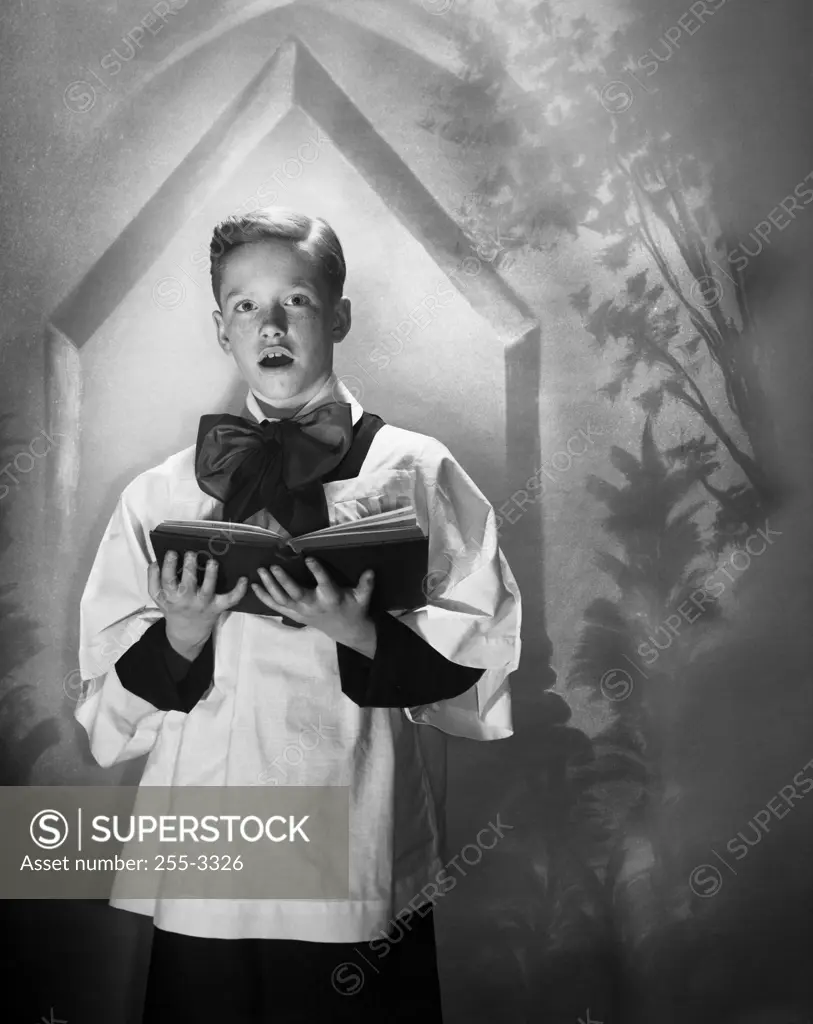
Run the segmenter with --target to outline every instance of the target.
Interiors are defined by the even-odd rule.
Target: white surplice
[[[508,676],[519,664],[521,605],[517,583],[499,547],[494,509],[444,445],[432,437],[386,424],[376,433],[357,478],[324,483],[331,525],[412,503],[429,544],[427,604],[397,616],[451,662],[485,670],[477,684],[460,697],[410,709],[360,708],[341,691],[336,644],[315,628],[290,629],[275,618],[235,613],[221,615],[214,632],[214,678],[208,691],[190,712],[162,711],[122,687],[114,663],[162,614],[147,592],[147,566],[155,559],[148,532],[165,520],[222,519],[222,504],[200,490],[195,478],[193,445],[138,476],[123,492],[101,542],[81,603],[80,667],[83,679],[94,681],[74,714],[87,732],[93,757],[104,767],[149,754],[140,786],[346,785],[350,787],[350,900],[130,899],[112,893],[110,905],[152,916],[157,928],[189,935],[224,938],[273,938],[328,942],[363,942],[379,934],[444,867],[445,734],[483,741],[513,735]],[[302,412],[334,399],[350,403],[354,425],[363,409],[335,373]],[[249,520],[289,535],[267,512]],[[246,405],[257,420],[266,419],[250,391]],[[282,755],[299,747],[304,756]]]

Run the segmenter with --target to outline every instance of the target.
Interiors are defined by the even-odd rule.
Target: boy
[[[348,785],[351,793],[350,900],[110,899],[113,906],[152,916],[154,927],[144,1022],[216,1022],[343,1020],[441,1019],[432,912],[442,858],[442,784],[429,773],[420,724],[474,740],[512,735],[507,677],[519,664],[520,595],[499,546],[493,508],[444,446],[430,436],[395,427],[365,411],[333,372],[333,348],[351,329],[350,301],[343,295],[345,264],[340,242],[326,221],[275,208],[226,219],[215,229],[211,247],[212,284],[218,308],[213,314],[219,344],[234,360],[249,389],[243,417],[203,416],[197,443],[136,478],[125,490],[104,535],[81,602],[81,676],[98,682],[76,712],[96,760],[104,767],[149,753],[141,785]],[[261,572],[261,583],[243,580],[228,594],[215,595],[216,562],[210,563],[198,588],[194,558],[184,564],[179,586],[173,552],[156,565],[148,532],[166,518],[254,522],[288,536],[412,503],[429,544],[426,604],[403,614],[369,612],[373,576],[366,571],[354,587],[335,586],[317,561],[309,564],[318,586],[301,589],[283,571]],[[336,967],[371,959],[369,941],[385,934],[409,906],[403,930],[352,995],[336,979]],[[274,615],[267,617],[230,612],[249,587]],[[320,740],[299,745],[306,755],[280,758],[311,728]]]

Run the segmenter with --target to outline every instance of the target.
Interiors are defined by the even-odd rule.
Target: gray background
[[[594,557],[609,548],[604,508],[586,488],[590,473],[621,484],[611,447],[639,452],[645,414],[625,390],[612,404],[598,390],[612,375],[616,353],[595,346],[569,296],[590,282],[594,304],[623,293],[626,273],[608,269],[598,258],[606,243],[571,205],[544,204],[544,245],[511,244],[511,263],[467,242],[469,198],[483,183],[476,150],[420,126],[445,90],[476,118],[481,97],[453,89],[477,58],[477,18],[507,44],[492,54],[522,91],[516,46],[584,14],[604,34],[638,17],[641,54],[653,46],[663,57],[653,80],[678,152],[693,152],[709,166],[710,208],[733,242],[742,241],[810,171],[810,11],[803,3],[728,2],[670,52],[662,39],[688,8],[672,0],[630,5],[466,2],[185,3],[113,74],[112,52],[152,8],[123,2],[7,5],[2,12],[3,403],[8,460],[46,428],[68,438],[20,478],[0,503],[8,624],[3,635],[3,780],[4,784],[137,783],[140,762],[106,772],[94,765],[75,722],[77,603],[93,551],[122,486],[139,471],[192,441],[198,415],[239,400],[234,374],[215,344],[206,274],[193,264],[213,221],[245,201],[324,122],[332,139],[300,176],[285,178],[277,200],[323,214],[335,225],[346,248],[355,327],[337,352],[337,368],[369,410],[446,442],[495,505],[500,506],[581,429],[596,442],[545,485],[545,498],[504,529],[502,543],[525,596],[523,665],[514,680],[517,736],[499,744],[449,743],[451,848],[457,851],[499,812],[515,829],[437,908],[440,960],[447,1020],[702,1020],[781,1024],[803,1021],[813,1005],[807,975],[810,808],[802,799],[711,900],[686,896],[691,867],[712,859],[810,759],[809,552],[810,213],[806,210],[749,264],[746,284],[755,327],[743,344],[757,352],[772,438],[769,466],[786,484],[786,499],[771,523],[785,538],[748,570],[748,593],[730,588],[727,625],[697,659],[692,644],[649,715],[647,759],[667,781],[636,818],[616,789],[637,785],[624,772],[593,792],[590,806],[572,802],[579,767],[611,729],[618,708],[600,691],[571,681],[574,653],[589,602],[617,594]],[[95,902],[5,905],[21,1020],[47,1015],[84,1023],[136,1020],[149,943],[145,923]],[[421,301],[451,279],[457,296],[379,370],[370,353]],[[633,878],[653,848],[676,855],[679,864],[647,911],[605,880]],[[686,410],[666,405],[654,430],[661,451],[693,433]],[[748,447],[719,380],[700,368],[706,394],[738,445]],[[557,168],[555,154],[513,192],[542,196]],[[615,862],[590,833],[595,810],[613,821]],[[265,98],[251,106],[250,85],[285,40],[291,40],[260,83]],[[231,135],[216,124],[227,109],[247,127]],[[590,122],[576,122],[580,140],[605,138]],[[738,478],[724,458],[717,488]],[[636,89],[633,114],[654,101]]]

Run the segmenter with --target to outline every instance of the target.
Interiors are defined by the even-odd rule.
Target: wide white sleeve
[[[520,655],[521,600],[516,581],[499,546],[495,512],[487,499],[443,444],[433,440],[416,461],[415,504],[419,524],[428,536],[428,570],[425,587],[426,605],[398,617],[446,658],[459,665],[486,669],[476,685],[458,697],[404,710],[414,724],[430,724],[446,734],[479,740],[503,739],[513,734],[509,675],[518,667]]]
[[[76,707],[75,716],[87,732],[92,755],[103,768],[141,756],[151,750],[167,714],[123,687],[115,670],[115,663],[162,614],[148,594],[148,565],[153,559],[148,530],[163,518],[167,486],[164,481],[147,474],[135,480],[123,493],[110,520],[96,555],[80,604],[79,668],[87,695]]]

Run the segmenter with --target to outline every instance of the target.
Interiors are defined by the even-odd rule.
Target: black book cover
[[[222,593],[231,590],[242,576],[247,576],[250,583],[261,583],[257,570],[278,564],[301,586],[313,588],[317,582],[305,563],[306,554],[316,558],[339,586],[356,586],[363,570],[374,569],[375,581],[370,607],[373,612],[416,608],[426,603],[426,582],[429,542],[416,526],[385,532],[377,531],[373,523],[361,525],[359,529],[331,539],[320,531],[297,538],[282,539],[265,530],[241,535],[242,526],[212,522],[184,523],[164,522],[149,533],[159,566],[169,550],[177,551],[179,580],[184,556],[189,550],[197,553],[197,582],[201,585],[208,559],[214,557],[219,566],[215,592]],[[269,616],[277,614],[263,604],[250,589],[233,611]]]

